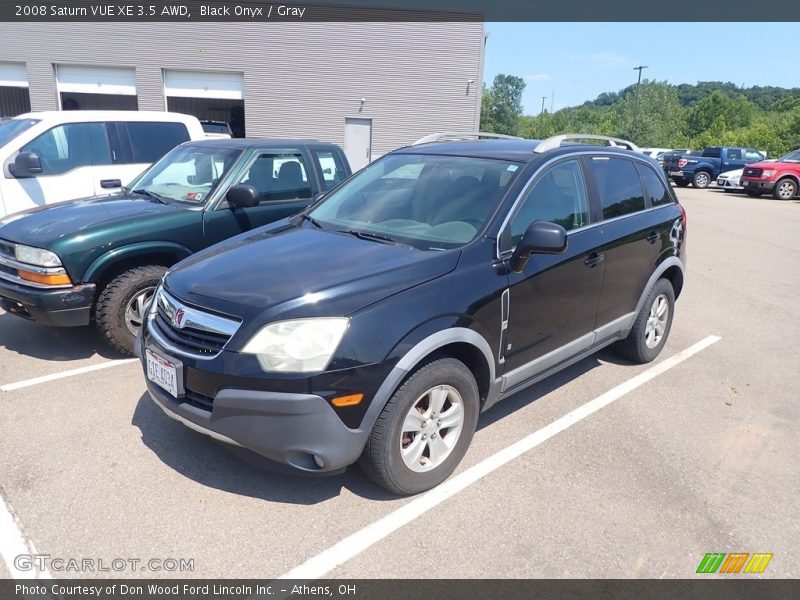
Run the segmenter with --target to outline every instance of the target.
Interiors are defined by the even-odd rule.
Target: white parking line
[[[368,548],[482,478],[585,418],[593,414],[720,340],[718,336],[711,335],[671,357],[653,366],[511,445],[411,501],[384,517],[370,524],[325,550],[283,575],[281,579],[315,580],[322,577]]]
[[[60,379],[83,374],[111,367],[123,365],[138,361],[135,357],[131,359],[126,359],[114,360],[61,372],[42,376],[0,386],[0,391],[7,392]]]
[[[19,521],[0,493],[0,552],[8,568],[13,579],[52,579],[51,575],[47,569],[39,569],[36,561],[32,561],[32,567],[38,567],[31,570],[22,570],[18,567],[15,559],[21,555],[39,555],[32,541],[23,534],[19,525]],[[22,564],[28,561],[24,560]]]

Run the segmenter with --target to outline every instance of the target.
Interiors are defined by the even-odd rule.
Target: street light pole
[[[641,84],[642,70],[650,67],[643,65],[638,66],[633,69],[639,71],[637,84],[636,86],[634,103],[633,116],[630,136],[632,141],[633,141],[636,131],[636,125],[638,106],[638,100],[640,84]]]
[[[542,115],[544,111],[545,107],[545,101],[547,97],[548,96],[542,96],[542,105],[540,115]]]

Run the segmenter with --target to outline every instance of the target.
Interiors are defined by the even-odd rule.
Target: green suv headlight
[[[17,261],[24,263],[42,267],[58,267],[62,266],[61,260],[56,254],[47,250],[16,244],[15,247],[15,256]]]
[[[282,321],[269,324],[256,333],[246,344],[241,352],[255,355],[263,369],[268,372],[291,372],[300,373],[324,371],[337,348],[348,326],[349,318],[336,318],[312,318]]]

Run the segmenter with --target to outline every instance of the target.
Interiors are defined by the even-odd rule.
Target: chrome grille
[[[221,351],[240,325],[238,321],[203,311],[184,304],[160,288],[154,300],[155,305],[151,308],[149,317],[150,331],[165,347],[178,354],[200,358],[213,358]]]
[[[756,168],[749,168],[749,167],[744,169],[743,174],[744,176],[757,177],[761,176],[762,172],[762,169]]]

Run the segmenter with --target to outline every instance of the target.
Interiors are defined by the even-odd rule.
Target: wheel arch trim
[[[86,270],[82,278],[82,282],[95,282],[108,268],[113,266],[116,262],[139,256],[150,254],[173,255],[177,258],[176,262],[188,257],[192,254],[191,250],[179,244],[171,242],[141,242],[113,249],[103,254],[94,260]]]
[[[679,258],[675,256],[670,256],[657,265],[644,288],[636,307],[634,314],[638,315],[648,295],[655,284],[667,270],[673,267],[677,267],[684,276],[684,283],[685,281],[685,274],[683,264]]]

